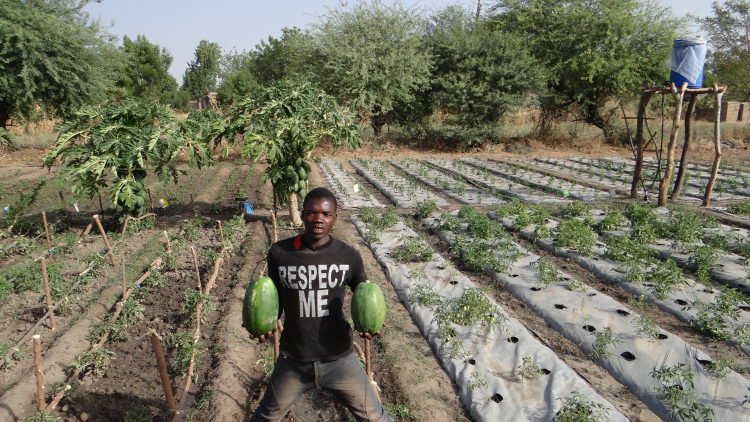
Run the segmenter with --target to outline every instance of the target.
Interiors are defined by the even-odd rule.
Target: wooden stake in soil
[[[114,259],[112,253],[112,249],[109,242],[108,238],[99,219],[99,215],[94,215],[93,218],[100,232],[104,242],[107,249],[107,254],[110,258],[112,265],[114,265]]]
[[[41,262],[41,266],[43,282],[45,293],[46,300],[47,310],[51,309],[53,305],[52,304],[50,291],[47,272],[46,265],[46,260],[43,256],[40,261]],[[54,313],[50,313],[50,321],[51,331],[55,331]]]
[[[125,267],[125,261],[124,257],[121,257],[121,264],[122,280],[122,284],[123,298],[125,297],[126,291],[126,286]]]
[[[172,391],[169,380],[166,363],[162,346],[159,337],[155,331],[151,330],[151,336],[152,346],[157,359],[157,363],[162,384],[168,405],[170,418],[174,416],[177,408]]]
[[[221,222],[222,221],[217,220],[219,230],[222,242],[223,249],[226,249],[226,246],[224,238],[223,233]]]
[[[688,164],[688,155],[691,144],[692,135],[693,117],[695,106],[699,98],[699,94],[691,92],[685,116],[685,132],[682,155],[681,154],[680,164],[672,194],[669,198],[674,201],[679,198],[687,170]]]
[[[163,231],[163,232],[165,236],[166,240],[167,249],[166,252],[171,252],[171,247],[169,238],[166,230]]]
[[[280,336],[283,329],[281,322],[277,319],[276,326],[277,330],[274,336],[274,363],[275,363],[279,355],[280,351]]]
[[[38,410],[41,411],[45,410],[44,381],[42,370],[41,350],[40,339],[40,335],[36,334],[33,338],[34,361],[37,386],[38,406]]]
[[[197,286],[200,293],[201,290],[201,284],[199,268],[197,257],[195,252],[194,247],[191,246],[191,250],[194,262],[196,274],[197,282]]]
[[[674,166],[674,156],[676,144],[676,139],[680,124],[684,95],[687,88],[687,82],[684,82],[678,90],[673,82],[671,85],[671,92],[675,102],[675,108],[673,116],[673,122],[667,149],[667,156],[665,173],[660,181],[659,188],[658,206],[662,207],[666,205],[668,190]]]
[[[48,248],[48,251],[52,249],[50,239],[48,225],[46,217],[46,212],[41,212],[42,216],[44,229]]]
[[[372,376],[371,367],[371,360],[370,356],[371,356],[370,340],[364,337],[365,345],[365,358],[366,370],[367,376],[371,383],[377,399],[380,401],[379,395],[377,391],[377,388]]]

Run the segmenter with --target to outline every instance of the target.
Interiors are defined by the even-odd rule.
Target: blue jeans
[[[318,361],[312,362],[299,362],[281,353],[277,359],[269,384],[259,405],[250,419],[251,422],[271,421],[278,422],[287,414],[299,397],[314,388],[329,390],[345,403],[350,411],[358,421],[393,422],[376,397],[372,386],[354,353],[335,361],[327,362]]]

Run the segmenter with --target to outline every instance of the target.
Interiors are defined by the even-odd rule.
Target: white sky
[[[120,37],[120,44],[123,34],[135,39],[139,35],[145,35],[150,42],[168,49],[174,58],[170,72],[181,83],[187,63],[193,59],[195,49],[202,39],[218,43],[225,51],[234,48],[240,51],[251,50],[262,40],[269,36],[280,37],[282,27],[295,27],[304,28],[318,16],[326,13],[325,6],[334,7],[340,3],[336,0],[264,0],[217,0],[210,2],[203,0],[104,0],[100,3],[91,3],[85,7],[93,18],[100,18],[104,25],[114,24],[109,31]],[[707,16],[712,10],[710,0],[655,0],[666,6],[671,6],[675,15],[680,16],[690,13],[700,16]],[[460,4],[472,9],[476,6],[476,0],[421,0],[415,6],[429,10],[438,9],[449,4]],[[409,5],[416,3],[405,0],[402,4]]]

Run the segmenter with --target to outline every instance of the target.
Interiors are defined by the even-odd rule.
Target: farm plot
[[[407,175],[458,202],[463,204],[482,205],[491,205],[504,203],[504,201],[465,181],[462,177],[434,169],[423,162],[411,159],[401,159],[399,160],[388,160],[392,165]]]
[[[332,159],[321,160],[319,165],[325,176],[326,180],[333,191],[336,195],[339,205],[346,209],[358,209],[364,206],[375,207],[385,207],[377,199],[373,198],[371,194],[352,177],[339,161]]]
[[[394,171],[386,164],[376,160],[357,159],[349,161],[358,173],[364,177],[394,203],[399,208],[415,208],[419,202],[423,202],[429,200],[434,201],[438,207],[444,207],[448,205],[448,202],[432,193],[413,178],[400,175]]]
[[[489,213],[491,217],[499,220],[509,229],[520,231],[522,236],[556,255],[569,258],[601,279],[627,290],[639,300],[654,304],[663,310],[700,329],[714,341],[727,341],[748,355],[749,351],[746,325],[750,322],[750,308],[741,305],[745,302],[742,294],[730,289],[723,289],[718,286],[708,285],[705,279],[697,280],[684,275],[671,258],[667,258],[663,264],[657,260],[658,252],[649,243],[639,243],[638,236],[631,237],[613,235],[619,230],[625,229],[624,224],[632,224],[631,234],[640,231],[639,223],[629,222],[620,212],[612,212],[608,215],[601,211],[593,210],[586,216],[597,230],[604,235],[604,242],[598,240],[595,232],[584,224],[584,216],[573,217],[577,221],[570,223],[565,219],[557,221],[550,218],[535,218],[533,212],[520,205],[513,208],[508,207]],[[657,336],[648,316],[635,319],[641,331]],[[642,211],[634,209],[628,215],[637,214]],[[571,236],[577,239],[570,243]]]
[[[490,172],[504,178],[509,179],[521,184],[546,191],[558,196],[586,201],[610,197],[609,193],[579,184],[575,180],[571,181],[562,180],[550,174],[544,174],[534,171],[528,166],[524,166],[496,161],[473,158],[463,158],[461,161],[478,168],[485,169]]]
[[[750,387],[749,380],[729,370],[720,374],[703,366],[712,360],[709,355],[691,346],[673,334],[657,329],[652,335],[645,335],[633,321],[642,317],[605,294],[593,291],[533,253],[527,252],[523,255],[509,254],[509,250],[521,248],[507,241],[490,249],[489,264],[484,264],[486,272],[531,308],[564,336],[580,346],[596,363],[604,368],[616,379],[626,385],[657,414],[665,420],[750,420],[750,410],[742,408],[746,388]],[[440,237],[454,248],[462,250],[462,255],[477,255],[468,248],[480,241],[476,233],[486,232],[486,216],[465,206],[460,211],[425,221],[436,229]]]
[[[720,186],[715,185],[714,189],[725,191],[745,196],[750,196],[750,175],[744,170],[740,168],[729,169],[722,166],[722,162],[717,173],[716,184],[722,183]],[[692,180],[693,185],[698,187],[705,186],[710,178],[713,167],[701,164],[693,163],[688,165],[687,171],[686,175],[690,173],[688,180]],[[644,167],[656,168],[658,161],[652,157],[648,157],[644,159]]]
[[[632,161],[619,158],[600,159],[594,160],[586,158],[574,158],[570,160],[589,167],[596,167],[605,172],[605,179],[611,176],[612,171],[606,169],[609,167],[616,167],[624,164],[625,173],[629,175],[625,180],[629,186],[632,181],[632,177],[635,167]],[[681,195],[698,199],[703,199],[710,174],[704,175],[699,173],[686,172],[686,180],[681,191]],[[746,197],[729,192],[727,188],[724,184],[717,181],[712,194],[712,200],[718,201],[737,200],[743,199]],[[653,166],[650,169],[645,167],[643,176],[645,183],[651,184],[653,180],[654,189],[658,189],[659,182],[657,176],[657,168]],[[676,176],[677,170],[673,171],[673,177],[670,181],[670,192],[673,186]]]
[[[386,275],[446,369],[459,386],[460,396],[476,420],[500,421],[549,420],[559,412],[570,412],[577,401],[599,417],[608,416],[609,420],[626,420],[550,351],[533,337],[520,322],[510,319],[505,312],[469,280],[438,255],[398,218],[378,215],[371,209],[363,209],[354,221],[362,237],[370,241],[370,247],[381,265],[385,267]],[[550,397],[566,397],[556,401]]]
[[[491,193],[495,194],[499,194],[509,198],[516,198],[525,203],[545,203],[549,202],[566,203],[571,200],[550,194],[543,190],[532,188],[491,174],[487,168],[478,168],[473,166],[469,166],[458,159],[451,160],[441,159],[426,159],[425,162],[434,167],[442,171],[458,175],[463,178],[474,184],[482,187]]]

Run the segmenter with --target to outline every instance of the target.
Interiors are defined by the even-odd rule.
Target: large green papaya
[[[301,167],[300,166],[297,170],[297,173],[301,181],[302,180],[307,180],[307,172]]]
[[[248,332],[254,336],[260,336],[272,331],[276,324],[278,317],[279,307],[278,292],[272,280],[268,277],[261,277],[252,280],[249,284],[246,291],[243,302],[242,315],[243,326]]]
[[[302,168],[308,173],[310,173],[311,169],[310,165],[306,162],[303,161],[301,165]]]
[[[298,156],[295,161],[295,165],[296,167],[300,167],[303,161],[303,160],[302,156]]]
[[[383,293],[377,284],[368,281],[359,284],[355,290],[351,303],[351,314],[355,330],[364,333],[374,334],[380,331],[385,321],[386,310]]]

